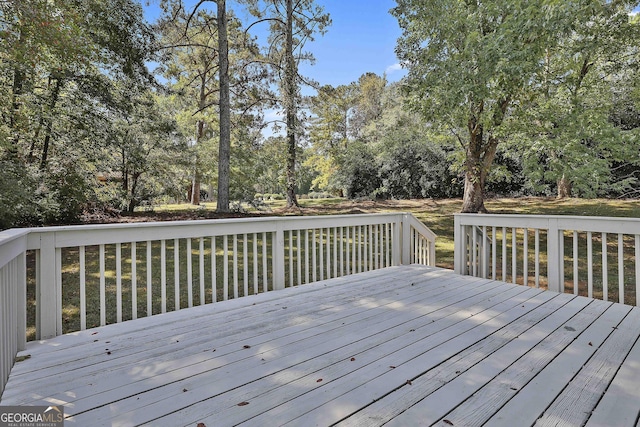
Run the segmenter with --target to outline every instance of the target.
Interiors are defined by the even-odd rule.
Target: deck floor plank
[[[631,310],[631,307],[610,303],[604,303],[612,306],[581,334],[561,353],[550,363],[546,366],[524,387],[488,420],[485,426],[496,427],[513,427],[513,419],[520,419],[524,425],[533,425],[546,409],[556,398],[568,383],[588,361],[614,328],[618,325]]]
[[[503,371],[451,412],[442,417],[436,425],[440,427],[447,427],[451,425],[466,426],[470,427],[483,425],[495,412],[496,408],[500,408],[507,402],[539,372],[569,345],[575,340],[576,336],[581,333],[608,308],[609,304],[577,298],[574,302],[582,302],[586,307],[546,337],[523,356],[510,365]]]
[[[640,310],[632,310],[618,326],[614,328],[603,344],[599,346],[594,355],[589,361],[571,381],[535,425],[542,427],[555,426],[560,418],[568,424],[577,425],[584,425],[590,416],[593,409],[603,396],[610,383],[638,337],[640,320]]]
[[[567,319],[565,307],[571,298],[567,295],[558,295],[511,322],[505,327],[483,337],[476,343],[427,372],[419,373],[407,384],[349,418],[342,424],[353,426],[370,426],[388,422],[388,425],[430,425],[455,407],[497,374],[496,370],[512,363],[513,359],[533,346],[541,334],[549,333]],[[568,315],[572,315],[581,307],[576,304],[575,309],[570,311]]]
[[[299,328],[294,325],[278,329],[275,324],[272,331],[261,336],[261,342],[255,343],[248,341],[243,345],[234,345],[230,350],[246,355],[246,357],[224,360],[223,369],[236,371],[240,374],[230,377],[225,371],[213,372],[214,377],[207,376],[207,372],[213,371],[205,366],[194,372],[185,372],[178,377],[185,378],[199,377],[194,379],[183,387],[192,390],[201,386],[209,389],[212,381],[216,381],[216,388],[220,388],[223,381],[234,381],[230,388],[237,387],[241,378],[246,377],[248,381],[256,380],[260,370],[275,369],[280,365],[287,366],[292,363],[296,363],[301,358],[313,358],[317,354],[323,354],[327,345],[337,345],[333,338],[337,336],[343,340],[349,339],[348,335],[350,329],[361,330],[363,325],[368,324],[375,328],[379,324],[383,325],[390,313],[383,308],[388,304],[380,305],[369,302],[366,306],[362,306],[359,312],[346,317],[342,316],[336,317],[331,321],[318,324],[314,327],[282,336],[285,330]],[[397,303],[408,304],[413,302],[431,298],[437,299],[439,295],[457,291],[446,287],[446,280],[432,289],[428,289],[424,292],[418,288],[413,288],[416,292],[411,292],[407,298],[401,298]],[[224,354],[225,348],[219,348],[213,355],[212,363],[215,365],[220,357],[220,353]],[[158,397],[173,399],[174,395],[162,396],[163,390],[158,390]],[[125,409],[119,402],[118,411]],[[251,347],[245,350],[244,345]],[[397,319],[401,322],[406,320]],[[257,361],[261,362],[256,366]]]
[[[252,383],[258,378],[266,377],[294,365],[296,372],[300,372],[299,364],[319,358],[327,360],[333,348],[340,349],[340,353],[344,352],[343,347],[355,341],[372,346],[370,337],[384,343],[384,335],[378,335],[413,320],[414,311],[396,313],[395,311],[386,309],[378,314],[379,307],[370,302],[365,311],[363,306],[360,315],[353,316],[350,322],[342,318],[337,320],[331,325],[324,325],[304,339],[294,342],[291,346],[273,351],[263,347],[249,357],[229,368],[238,373],[230,376],[226,370],[204,371],[190,382],[183,381],[180,387],[167,390],[158,388],[152,392],[154,403],[149,412],[163,415],[170,408],[181,409],[184,402],[196,396],[201,400],[239,387],[245,384]],[[430,286],[435,289],[423,293],[418,285],[406,289],[411,298],[403,298],[385,306],[400,304],[409,305],[421,302],[425,304],[430,301],[435,304],[438,300],[454,299],[458,300],[467,297],[467,294],[451,286],[443,288],[449,281],[434,280]],[[121,416],[131,408],[137,408],[138,404],[133,396],[128,402],[119,402],[108,408]],[[215,389],[210,388],[212,383],[216,384]],[[180,391],[187,389],[186,396]],[[477,291],[481,290],[483,286],[478,286]],[[412,327],[406,324],[407,331]],[[137,417],[145,417],[139,413]],[[434,305],[434,309],[440,305]]]
[[[15,365],[0,405],[65,404],[66,425],[119,426],[194,426],[200,422],[208,426],[305,426],[337,424],[346,426],[415,425],[529,425],[557,420],[568,425],[636,425],[640,407],[640,309],[484,279],[456,275],[451,271],[421,266],[404,266],[387,268],[107,326],[29,344],[24,354],[32,357]]]
[[[640,409],[637,404],[640,393],[640,382],[638,377],[640,372],[640,339],[638,339],[621,368],[616,375],[605,395],[595,408],[592,415],[587,422],[586,427],[607,427],[611,425],[637,425],[640,421]]]
[[[291,318],[283,308],[294,295],[277,301],[272,301],[264,307],[260,305],[244,307],[240,316],[227,317],[226,312],[198,317],[197,322],[187,319],[180,322],[188,324],[176,328],[178,320],[172,319],[179,313],[169,313],[160,325],[153,328],[153,332],[145,331],[139,339],[135,333],[128,333],[125,327],[130,325],[124,323],[113,326],[126,330],[118,340],[90,338],[91,344],[83,346],[78,345],[61,352],[56,348],[54,360],[32,352],[30,347],[22,354],[29,354],[32,360],[38,360],[38,369],[25,372],[18,370],[13,374],[27,390],[34,388],[30,382],[38,382],[38,389],[43,391],[46,381],[54,387],[59,387],[59,380],[67,376],[69,371],[73,371],[75,377],[81,378],[85,372],[94,372],[97,364],[130,368],[132,363],[154,359],[158,361],[166,360],[171,364],[176,358],[182,361],[184,356],[193,355],[198,359],[198,352],[213,348],[211,342],[215,341],[218,346],[232,346],[237,343],[257,340],[275,328],[280,332]],[[311,301],[296,302],[296,311],[295,328],[302,329],[315,326],[326,319],[337,316],[347,317],[362,310],[349,307],[348,298],[357,298],[361,295],[372,297],[371,292],[365,289],[359,294],[346,294],[344,290],[336,294],[331,294],[331,298],[344,303],[330,306],[320,305],[315,297],[302,294]],[[223,325],[203,335],[202,324]],[[9,394],[23,394],[25,390],[13,386]],[[395,287],[381,289],[378,295],[387,295],[390,290],[400,286],[397,282]],[[268,314],[272,321],[266,325],[262,320]],[[165,333],[160,333],[163,324],[170,330]],[[262,308],[254,314],[250,312],[257,307]],[[408,279],[418,280],[419,276],[413,277],[409,275]],[[107,351],[111,352],[110,357],[104,357]],[[372,282],[364,281],[363,285],[367,286]],[[25,368],[25,364],[18,364],[17,367]],[[111,369],[104,369],[108,376]],[[223,343],[216,340],[223,337]],[[24,374],[31,378],[19,377]],[[145,341],[145,336],[149,336],[149,341]],[[442,286],[446,291],[446,282]],[[341,306],[347,309],[341,311]]]
[[[394,358],[397,365],[401,361],[400,356],[395,354],[406,348],[424,348],[422,343],[429,337],[460,321],[456,316],[468,310],[472,315],[487,307],[479,307],[480,302],[492,297],[498,303],[507,289],[501,286],[467,299],[468,309],[463,305],[448,306],[435,312],[427,318],[422,317],[405,325],[402,331],[390,330],[372,335],[366,339],[337,350],[336,360],[325,357],[307,367],[299,365],[278,374],[290,375],[288,382],[276,375],[264,390],[248,384],[242,389],[237,390],[243,394],[228,400],[225,395],[226,405],[213,404],[218,408],[226,408],[209,412],[203,420],[225,421],[230,425],[263,413],[278,404],[294,405],[300,408],[310,404],[318,405],[321,399],[314,395],[318,385],[317,379],[322,379],[322,398],[326,399],[336,388],[339,392],[346,385],[353,387],[358,379],[367,379],[370,375],[363,374],[363,370],[371,370],[371,376],[389,371],[389,363],[383,360]],[[191,414],[198,413],[198,408],[190,408],[162,421],[159,425],[172,426],[172,420],[182,417],[196,421]],[[250,407],[236,408],[236,402],[252,401],[257,397],[261,398],[257,404]],[[273,419],[273,414],[268,414],[269,419]],[[288,372],[293,370],[293,376]],[[207,404],[216,402],[202,402]],[[303,371],[306,375],[301,377]]]
[[[305,396],[307,402],[313,409],[296,418],[293,414],[298,410],[298,404],[294,401],[263,414],[262,419],[266,420],[276,416],[284,417],[294,425],[313,425],[326,422],[336,423],[374,401],[384,397],[392,391],[403,386],[407,380],[415,377],[416,373],[433,367],[477,342],[479,335],[488,334],[510,322],[510,318],[525,309],[525,305],[535,297],[541,296],[541,292],[531,289],[526,290],[493,307],[452,326],[441,330],[424,340],[390,355],[369,369],[359,372],[352,376],[346,376],[340,387],[332,391],[331,401],[326,402],[317,395],[325,395],[324,390],[319,390],[315,395]]]

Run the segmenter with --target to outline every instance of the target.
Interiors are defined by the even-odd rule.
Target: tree
[[[162,36],[161,41],[164,54],[164,76],[169,79],[171,89],[182,94],[184,101],[184,107],[189,113],[184,116],[183,127],[192,127],[193,158],[191,168],[190,202],[195,205],[200,205],[200,184],[202,176],[202,167],[198,152],[206,137],[206,131],[220,125],[210,118],[209,110],[218,105],[219,84],[215,77],[219,71],[219,55],[216,17],[203,10],[198,11],[198,7],[204,2],[199,2],[192,12],[187,14],[181,1],[164,4],[166,16],[157,23]]]
[[[198,204],[196,188],[205,169],[212,170],[217,167],[217,211],[229,211],[231,159],[233,124],[245,116],[258,113],[262,107],[268,76],[254,39],[249,38],[241,23],[232,12],[228,12],[224,1],[217,2],[216,15],[204,7],[213,0],[201,0],[187,13],[181,0],[164,2],[166,14],[159,27],[164,36],[165,56],[165,76],[169,78],[171,89],[184,94],[185,107],[196,120],[194,141],[196,147],[214,138],[218,144],[218,153],[208,158],[217,158],[217,165],[202,164],[197,158],[194,165],[192,192],[192,203]],[[215,120],[212,112],[218,113]]]
[[[0,84],[3,96],[2,113],[0,156],[12,165],[7,165],[7,171],[21,170],[20,174],[5,174],[3,179],[14,179],[25,196],[14,200],[29,200],[29,209],[15,205],[20,211],[16,223],[36,223],[73,220],[94,196],[95,160],[101,149],[107,145],[108,114],[117,108],[112,99],[113,83],[125,77],[135,82],[152,82],[145,63],[150,59],[153,38],[143,17],[140,3],[129,0],[51,2],[42,0],[0,1],[3,20],[0,30]]]
[[[220,60],[219,73],[220,91],[219,122],[220,126],[219,149],[218,182],[217,209],[220,213],[229,211],[229,187],[231,136],[231,118],[229,68],[229,53],[227,29],[228,25],[227,19],[226,0],[217,0],[217,7],[218,17],[217,21],[218,37],[218,47]]]
[[[384,112],[383,101],[388,91],[386,79],[373,73],[365,73],[356,82],[335,87],[328,85],[323,86],[318,89],[318,94],[310,99],[310,111],[312,116],[310,120],[309,133],[311,145],[311,153],[307,160],[306,165],[313,168],[318,174],[313,182],[314,187],[337,194],[342,194],[343,188],[337,185],[332,177],[336,172],[338,167],[337,160],[347,149],[351,142],[358,141],[371,143],[380,140],[381,135],[374,135],[369,128],[375,127],[374,123],[378,123]]]
[[[347,85],[342,85],[335,87],[328,85],[323,86],[318,89],[318,94],[310,99],[310,111],[312,115],[309,134],[311,145],[311,155],[307,158],[306,165],[316,170],[318,174],[313,183],[315,187],[339,194],[342,190],[331,184],[331,177],[337,169],[336,160],[348,147],[350,138],[353,138],[352,123],[354,111],[357,101],[357,89],[354,83]]]
[[[386,88],[388,90],[386,77],[377,75],[374,73],[369,72],[362,75],[358,80],[356,84],[357,89],[356,93],[357,103],[355,106],[353,116],[351,122],[351,133],[353,137],[362,137],[366,127],[377,120],[383,115],[383,105]]]
[[[391,11],[396,16],[403,31],[396,50],[402,62],[408,69],[406,84],[410,106],[433,124],[454,135],[465,155],[464,168],[464,191],[463,212],[484,212],[484,189],[499,143],[505,140],[504,124],[519,106],[532,80],[542,67],[540,59],[556,37],[560,37],[567,31],[566,16],[570,7],[538,0],[490,0],[481,2],[452,0],[398,0],[398,6]]]
[[[287,207],[299,206],[296,194],[296,174],[298,145],[297,141],[302,131],[298,118],[300,93],[300,85],[311,83],[299,74],[298,69],[301,61],[313,61],[313,55],[303,51],[306,41],[312,41],[315,33],[323,34],[330,23],[329,15],[324,13],[323,8],[315,4],[314,0],[264,0],[264,2],[254,1],[251,11],[259,20],[255,23],[264,21],[270,23],[270,33],[267,57],[279,78],[280,92],[279,102],[284,111],[285,119],[287,146],[287,162],[286,166],[287,180],[286,189]],[[258,8],[261,2],[264,10]]]
[[[130,213],[134,212],[135,208],[175,189],[176,185],[171,185],[174,167],[187,162],[184,158],[186,140],[177,130],[177,126],[168,97],[161,97],[146,88],[124,83],[118,86],[118,96],[122,107],[119,112],[113,114],[112,119],[114,125],[110,130],[112,135],[109,146],[102,157],[109,160],[105,163],[105,170],[117,171],[114,182],[107,182],[102,185],[115,184],[120,185],[117,201],[122,209]]]
[[[629,159],[630,149],[637,151],[637,145],[632,144],[628,134],[611,119],[612,112],[621,96],[621,86],[626,86],[630,80],[621,78],[630,73],[636,73],[640,64],[640,57],[634,52],[640,39],[640,26],[630,23],[627,6],[620,2],[593,2],[589,8],[580,8],[575,15],[570,34],[545,50],[543,70],[533,78],[531,99],[518,114],[524,126],[520,126],[522,140],[527,142],[523,149],[525,173],[537,177],[538,187],[544,187],[549,183],[556,186],[558,197],[570,197],[575,189],[581,195],[592,196],[622,182],[613,182],[612,168],[615,163]]]

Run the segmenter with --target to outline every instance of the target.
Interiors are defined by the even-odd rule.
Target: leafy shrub
[[[37,207],[36,222],[43,224],[65,224],[77,222],[87,204],[90,192],[90,188],[88,184],[88,178],[82,173],[82,169],[71,161],[63,161],[59,163],[50,163],[49,168],[42,178],[35,194],[35,200]]]
[[[308,194],[308,198],[313,199],[324,199],[330,198],[334,197],[330,194],[326,192],[311,192]]]
[[[378,166],[374,155],[370,147],[363,143],[357,142],[353,142],[349,147],[338,159],[338,169],[334,177],[335,182],[337,187],[343,188],[345,196],[350,199],[361,197],[367,197],[373,194],[376,189],[380,186],[381,182],[378,172]]]
[[[455,177],[449,172],[449,163],[445,152],[439,147],[434,144],[419,142],[410,142],[396,145],[384,153],[380,168],[380,175],[382,182],[382,192],[390,197],[399,199],[432,197],[437,198],[450,197],[454,191],[452,187],[452,181]]]
[[[0,229],[10,228],[19,225],[24,225],[27,219],[33,216],[35,212],[31,199],[34,187],[34,183],[28,174],[26,168],[11,161],[3,160],[0,163],[0,195]]]

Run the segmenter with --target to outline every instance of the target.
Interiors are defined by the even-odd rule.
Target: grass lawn
[[[438,235],[436,246],[437,266],[453,269],[453,254],[454,214],[460,212],[462,205],[462,199],[431,200],[357,201],[346,201],[342,199],[320,199],[318,200],[300,200],[302,207],[300,211],[284,210],[285,201],[268,202],[275,214],[329,215],[350,213],[409,212],[413,214]],[[485,205],[491,214],[559,215],[629,217],[640,218],[640,200],[575,199],[537,198],[503,198],[486,200]]]
[[[267,202],[267,210],[259,212],[247,206],[247,216],[328,215],[389,212],[410,212],[438,235],[436,246],[437,266],[453,269],[453,238],[454,214],[460,211],[462,201],[456,199],[440,200],[372,201],[350,201],[342,199],[300,199],[301,209],[286,209],[284,200]],[[640,201],[561,199],[547,198],[523,198],[519,199],[491,199],[485,203],[491,213],[635,217],[640,217]],[[67,332],[78,330],[80,325],[79,302],[79,264],[77,247],[63,250],[63,330]],[[158,206],[151,212],[138,212],[133,216],[118,219],[124,222],[158,220],[215,218],[215,204],[207,203],[202,206],[176,205]],[[98,254],[98,247],[86,247],[87,277],[87,327],[98,326],[100,317],[99,296]],[[115,321],[114,309],[116,292],[114,248],[107,245],[106,264],[106,277],[107,323]],[[146,253],[146,243],[138,243],[137,258],[140,266],[137,271],[138,283],[136,296],[139,317],[145,316],[147,310],[145,257]],[[132,318],[130,281],[131,273],[130,244],[122,244],[123,319]],[[194,266],[193,290],[183,286],[179,288],[181,307],[186,307],[190,292],[196,305],[200,302],[199,271]],[[28,313],[29,339],[35,338],[35,295],[33,275],[29,274]],[[175,306],[172,257],[167,256],[166,275],[167,310],[171,310]],[[154,262],[152,278],[154,284],[159,283],[161,276],[159,265],[160,243],[154,241],[152,249]],[[180,239],[179,271],[187,271],[186,239]],[[161,295],[157,286],[152,290],[153,314],[160,312]],[[217,271],[221,272],[223,267],[221,241],[216,250]],[[218,272],[217,300],[223,299],[222,275]],[[213,300],[213,289],[207,285],[205,299],[206,303]],[[197,260],[198,240],[192,239],[193,256]],[[166,241],[167,255],[172,254],[173,241]],[[205,272],[206,283],[211,283],[211,273],[208,267]],[[205,255],[210,260],[211,246],[205,246]],[[609,278],[611,284],[616,279],[614,271]],[[240,284],[239,296],[245,295]],[[254,260],[248,259],[250,271]],[[594,257],[601,253],[594,252]],[[239,263],[244,262],[240,256]]]

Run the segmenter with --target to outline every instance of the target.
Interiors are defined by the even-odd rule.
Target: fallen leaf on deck
[[[445,419],[444,421],[443,419],[443,422],[449,425],[453,425],[452,426],[454,425],[453,422],[452,422],[449,420]]]
[[[245,401],[238,403],[237,406],[245,406],[249,404],[249,402]]]
[[[390,365],[389,368],[394,369],[396,368],[396,366]]]
[[[15,363],[21,362],[23,361],[31,358],[31,355],[25,355],[23,356],[19,356],[15,358]]]
[[[407,380],[405,384],[408,385],[412,385],[412,384],[411,380]]]
[[[356,360],[353,356],[350,360],[351,361],[355,361]]]
[[[593,346],[592,342],[589,342],[588,344],[589,346]]]
[[[197,427],[205,427],[207,426],[203,423],[199,423],[198,422]]]
[[[185,387],[183,390],[183,392],[187,392],[188,391]]]
[[[569,326],[565,326],[564,329],[570,331],[575,331],[575,329],[574,328]]]
[[[244,345],[243,348],[248,349],[252,347],[249,345]]]
[[[107,353],[107,355],[111,355],[111,351],[107,351],[106,355]]]
[[[99,332],[94,332],[90,335],[95,335]]]
[[[323,381],[323,379],[321,378],[316,381],[318,383]]]

